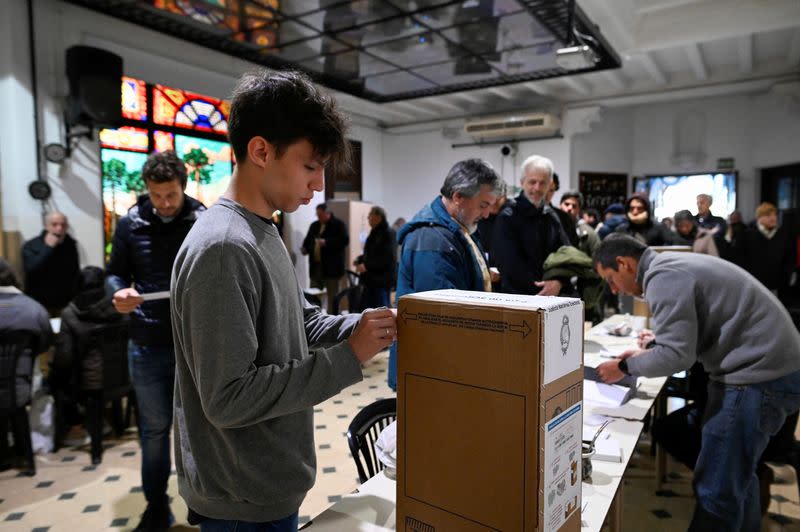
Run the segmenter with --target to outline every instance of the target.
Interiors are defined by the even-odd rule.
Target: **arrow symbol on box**
[[[417,320],[418,318],[418,314],[416,313],[410,313],[408,312],[404,309],[401,315],[404,321],[404,323],[408,323],[406,322],[412,320]]]
[[[516,325],[518,324],[511,324],[510,322],[508,326],[510,331],[515,332],[521,332],[524,340],[531,331],[531,327],[527,323],[526,321],[523,321],[522,324]]]

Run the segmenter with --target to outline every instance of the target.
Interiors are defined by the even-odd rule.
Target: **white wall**
[[[624,108],[607,108],[602,111],[600,122],[594,124],[589,133],[574,136],[572,147],[572,168],[575,175],[581,171],[607,171],[627,173],[631,176],[710,170],[716,169],[718,158],[733,157],[739,174],[737,202],[746,219],[753,217],[755,207],[760,201],[760,168],[798,162],[800,157],[800,109],[796,104],[792,105],[768,93],[689,100]],[[674,148],[673,131],[676,118],[686,112],[700,113],[705,119],[705,132],[701,141],[705,157],[697,161],[682,164],[673,159]],[[687,208],[695,209],[695,198],[687,198]]]
[[[15,0],[3,5],[0,21],[0,116],[4,116],[4,127],[0,128],[0,195],[2,203],[3,226],[5,231],[23,231],[27,237],[42,228],[39,204],[27,194],[27,184],[37,176],[36,161],[35,136],[33,125],[33,100],[31,88],[30,59],[28,52],[27,12],[25,1]]]
[[[527,156],[537,154],[551,158],[562,181],[561,191],[568,189],[566,177],[570,175],[570,139],[547,139],[519,143],[516,157],[502,157],[499,145],[452,148],[453,144],[472,142],[467,138],[445,138],[442,133],[442,127],[438,126],[424,131],[414,131],[406,133],[383,133],[383,193],[382,204],[386,209],[390,222],[401,216],[408,220],[423,206],[428,203],[437,195],[448,171],[458,161],[475,157],[485,159],[500,173],[507,183],[518,185],[520,176],[519,167]]]
[[[573,137],[571,154],[572,188],[578,189],[578,174],[582,172],[598,172],[621,173],[629,174],[631,170],[633,151],[633,110],[629,108],[609,109],[605,108],[600,112],[600,121],[593,124],[589,133],[579,134]]]
[[[55,0],[34,0],[35,26],[40,118],[43,145],[53,141],[63,143],[62,104],[67,92],[64,57],[67,47],[82,44],[106,49],[122,56],[125,74],[221,98],[228,97],[239,76],[256,65],[100,14]],[[26,0],[5,0],[0,25],[0,110],[14,127],[0,129],[0,183],[2,187],[3,219],[6,231],[20,230],[24,239],[33,238],[41,229],[40,203],[27,196],[27,185],[35,176],[35,139],[33,127],[33,99],[30,84],[26,8]],[[62,165],[47,164],[47,176],[54,192],[49,208],[64,211],[70,220],[73,235],[78,241],[82,264],[102,264],[103,250],[99,149],[97,142],[83,138],[71,158]],[[364,125],[354,125],[351,137],[363,141],[364,193],[371,195],[381,195],[381,132]],[[296,252],[303,238],[293,238],[298,231],[303,234],[314,217],[314,205],[324,200],[320,193],[310,204],[287,218],[293,247]],[[298,271],[299,279],[306,279],[306,271]],[[301,270],[306,261],[297,260]]]
[[[662,174],[692,171],[714,170],[717,166],[717,158],[734,156],[736,168],[739,172],[739,184],[737,192],[738,207],[746,216],[753,212],[756,193],[755,169],[752,160],[753,131],[748,128],[752,96],[742,95],[635,107],[633,126],[633,159],[631,169],[632,175]],[[705,117],[704,158],[687,164],[680,164],[672,160],[674,148],[673,133],[676,117],[686,112],[698,113]],[[696,210],[694,198],[687,198],[687,209]]]

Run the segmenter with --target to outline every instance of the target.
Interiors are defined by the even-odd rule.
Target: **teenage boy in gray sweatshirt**
[[[322,95],[302,74],[261,71],[243,76],[234,92],[229,117],[229,137],[237,162],[228,191],[192,228],[175,259],[171,285],[171,308],[176,357],[175,413],[175,451],[179,490],[190,509],[190,522],[200,522],[201,530],[297,530],[298,508],[315,481],[316,464],[313,430],[313,407],[362,379],[361,364],[392,343],[397,331],[392,310],[378,310],[347,316],[329,316],[306,303],[289,256],[271,219],[274,211],[293,212],[324,188],[323,168],[345,164],[348,156],[344,122],[331,98]]]
[[[691,367],[696,360],[702,363],[710,378],[700,453],[694,470],[694,485],[697,502],[689,530],[735,530],[756,531],[760,529],[759,485],[756,474],[756,466],[771,436],[779,430],[787,416],[800,409],[800,336],[786,310],[773,294],[747,272],[730,262],[708,255],[675,252],[658,254],[627,235],[612,235],[605,239],[594,255],[594,267],[614,292],[645,297],[651,311],[656,343],[651,349],[626,351],[617,359],[602,364],[596,369],[605,382],[616,382],[626,374],[649,377],[668,376]]]

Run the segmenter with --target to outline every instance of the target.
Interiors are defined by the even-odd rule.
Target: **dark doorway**
[[[325,174],[325,200],[335,199],[362,200],[362,145],[361,141],[349,140],[352,151],[352,164],[350,169],[346,171],[335,173],[326,168]]]

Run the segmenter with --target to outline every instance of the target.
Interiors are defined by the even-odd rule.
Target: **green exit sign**
[[[735,160],[732,156],[727,158],[719,158],[717,164],[717,170],[731,170],[735,168]]]

